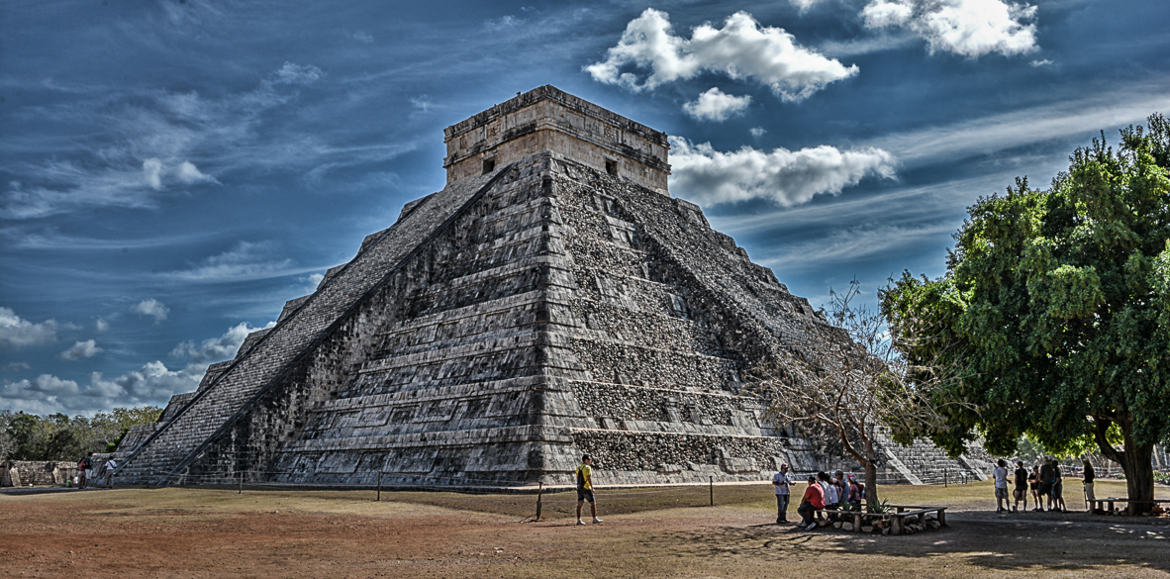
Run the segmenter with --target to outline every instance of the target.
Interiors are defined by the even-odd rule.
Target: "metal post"
[[[536,508],[536,513],[535,520],[540,522],[542,514],[542,500],[543,486],[543,482],[539,482],[538,497]]]
[[[714,506],[713,497],[713,476],[709,476],[709,506]]]
[[[380,502],[380,500],[382,489],[382,471],[379,470],[377,480],[377,494],[376,501]]]

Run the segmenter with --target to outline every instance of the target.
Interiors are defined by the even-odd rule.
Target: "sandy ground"
[[[958,487],[901,487],[884,489],[892,503],[949,505],[950,528],[897,538],[832,531],[805,532],[771,523],[775,513],[769,485],[715,489],[717,506],[710,507],[707,488],[598,491],[604,524],[575,527],[572,512],[576,498],[566,492],[543,497],[543,521],[531,522],[536,498],[530,495],[472,495],[449,493],[384,493],[381,503],[368,491],[189,490],[185,489],[76,491],[30,495],[0,495],[0,566],[8,576],[193,576],[284,576],[491,577],[496,576],[591,577],[755,577],[828,573],[864,577],[925,573],[932,577],[984,575],[1055,575],[1170,576],[1170,518],[1157,519],[1051,513],[993,514],[990,487],[983,483]]]

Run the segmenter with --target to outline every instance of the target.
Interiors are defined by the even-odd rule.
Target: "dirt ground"
[[[775,514],[770,485],[714,487],[716,506],[710,507],[707,487],[598,490],[603,525],[574,526],[575,495],[567,493],[545,494],[542,503],[544,521],[532,522],[536,496],[386,492],[377,503],[371,491],[204,490],[183,489],[70,491],[30,495],[0,495],[0,567],[7,576],[59,577],[64,576],[284,576],[491,577],[496,576],[591,577],[740,577],[836,575],[863,577],[924,573],[932,577],[987,575],[1057,575],[1170,576],[1170,519],[1025,512],[997,516],[988,483],[949,487],[886,487],[881,490],[891,503],[948,505],[949,528],[900,537],[863,535],[837,531],[806,532],[772,523]],[[1122,483],[1099,482],[1098,496],[1125,494]]]

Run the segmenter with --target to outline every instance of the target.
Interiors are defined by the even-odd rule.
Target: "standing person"
[[[1008,473],[1006,460],[1000,459],[997,462],[997,466],[993,471],[994,485],[995,495],[997,503],[996,513],[1001,513],[1006,511],[1005,505],[1008,499],[1008,488],[1007,479]]]
[[[589,501],[593,524],[603,523],[597,516],[595,500],[591,478],[591,457],[586,453],[582,458],[582,463],[578,468],[576,472],[576,478],[578,499],[576,512],[577,516],[577,525],[586,525],[581,518],[581,513],[584,502]]]
[[[1055,506],[1052,497],[1053,486],[1055,478],[1053,461],[1045,457],[1040,468],[1040,485],[1039,490],[1041,501],[1041,510],[1044,511],[1044,499],[1047,499],[1048,511],[1054,510]]]
[[[1039,467],[1038,465],[1034,465],[1032,470],[1028,477],[1029,485],[1034,502],[1034,507],[1033,511],[1041,511],[1040,504],[1040,496],[1039,492],[1040,480]]]
[[[90,454],[80,459],[77,466],[78,488],[81,489],[86,489],[89,477],[92,471],[92,452]]]
[[[1057,510],[1061,512],[1068,512],[1063,497],[1062,475],[1059,463],[1053,458],[1052,463],[1054,475],[1053,481],[1052,492],[1050,502],[1051,510]]]
[[[807,486],[801,502],[797,510],[802,518],[800,526],[806,530],[810,531],[816,528],[816,522],[814,516],[815,511],[825,507],[824,496],[824,491],[821,485],[818,484],[817,477],[809,475],[807,482]]]
[[[1094,488],[1095,472],[1090,462],[1086,458],[1083,462],[1084,472],[1083,477],[1084,492],[1088,511],[1091,512],[1095,511],[1095,497]]]
[[[1022,461],[1016,461],[1017,468],[1014,472],[1014,489],[1013,493],[1015,501],[1012,510],[1014,512],[1018,511],[1020,503],[1022,500],[1024,511],[1027,511],[1028,473],[1024,466]]]
[[[85,460],[86,470],[86,475],[87,481],[94,480],[94,467],[93,452],[89,452],[84,460]]]
[[[107,488],[112,488],[114,475],[118,465],[115,459],[112,457],[106,461],[104,467],[104,475],[105,473],[104,486]]]
[[[781,464],[778,472],[775,473],[772,479],[777,505],[777,512],[776,525],[787,523],[786,512],[789,505],[791,480],[788,478],[787,473],[789,468],[787,464]]]

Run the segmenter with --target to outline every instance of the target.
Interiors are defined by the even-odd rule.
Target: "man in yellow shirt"
[[[589,502],[592,515],[592,519],[595,524],[602,523],[602,520],[597,517],[596,507],[591,478],[591,457],[587,454],[582,457],[582,463],[576,470],[576,481],[578,500],[576,512],[577,514],[577,525],[586,525],[581,518],[582,507],[585,500]]]

